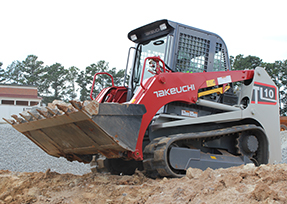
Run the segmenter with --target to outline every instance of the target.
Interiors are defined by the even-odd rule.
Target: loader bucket
[[[106,103],[99,103],[95,101],[85,101],[84,103],[72,101],[70,105],[62,105],[56,103],[54,108],[47,107],[45,111],[37,109],[37,111],[29,111],[25,114],[20,114],[21,118],[15,115],[11,116],[17,121],[7,121],[17,130],[22,133],[50,155],[57,157],[65,157],[70,161],[77,160],[81,162],[90,162],[91,155],[100,153],[109,158],[118,158],[122,152],[131,151],[135,151],[137,140],[143,114],[146,112],[144,105],[130,104]],[[35,112],[40,113],[35,115]]]

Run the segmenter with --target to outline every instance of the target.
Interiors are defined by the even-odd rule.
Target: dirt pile
[[[287,185],[286,186],[287,174],[287,164],[278,164],[276,165],[264,165],[257,167],[250,165],[215,170],[209,169],[202,171],[198,169],[188,169],[187,176],[180,178],[163,178],[154,180],[146,177],[140,172],[136,172],[133,176],[119,176],[99,173],[95,174],[90,173],[82,176],[69,174],[60,174],[48,171],[45,173],[22,173],[12,172],[5,170],[0,171],[0,203],[53,203],[57,204],[64,203],[286,203]]]

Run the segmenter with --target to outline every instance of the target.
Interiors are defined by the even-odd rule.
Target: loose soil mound
[[[286,203],[287,187],[286,183],[287,177],[287,164],[279,164],[275,165],[264,165],[257,167],[250,165],[215,170],[209,169],[202,171],[198,169],[188,169],[187,176],[180,178],[170,178],[152,179],[145,177],[141,172],[137,171],[133,176],[119,176],[100,173],[94,174],[90,173],[82,176],[70,174],[60,174],[48,171],[45,173],[21,173],[4,170],[0,171],[0,203],[50,203],[54,204],[71,203],[158,203],[197,203],[201,204],[206,203]]]

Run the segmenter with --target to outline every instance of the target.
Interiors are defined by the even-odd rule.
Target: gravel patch
[[[11,126],[7,124],[0,124],[0,170],[7,170],[21,172],[44,172],[48,169],[62,174],[66,173],[70,173],[80,175],[91,172],[89,164],[84,164],[76,161],[70,162],[63,158],[59,158],[53,157],[47,154],[35,144],[27,138],[22,134],[17,131]],[[287,163],[287,131],[283,131],[285,132],[281,132],[281,138],[282,160],[280,163]]]
[[[282,159],[280,163],[287,163],[287,131],[283,131],[279,133],[281,133],[281,145],[282,155]]]
[[[70,173],[80,175],[91,172],[89,164],[80,163],[76,161],[70,162],[63,158],[58,158],[50,156],[41,149],[35,144],[31,141],[25,136],[14,129],[11,125],[5,124],[0,124],[0,170],[7,170],[21,172],[44,172],[48,169],[62,174],[65,173]]]

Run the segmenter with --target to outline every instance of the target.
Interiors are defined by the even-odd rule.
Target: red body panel
[[[101,103],[108,102],[114,102],[121,103],[126,102],[127,92],[127,88],[122,86],[118,87],[108,87],[103,89],[97,96],[94,100],[95,100]]]
[[[132,99],[131,99],[130,103],[139,104],[144,104],[147,111],[145,115],[144,113],[140,130],[138,137],[136,149],[130,156],[137,160],[142,160],[143,158],[142,144],[144,135],[147,128],[150,122],[158,110],[163,106],[171,102],[176,101],[180,101],[188,103],[194,103],[197,101],[198,91],[203,88],[210,87],[218,85],[223,85],[233,82],[251,79],[253,78],[254,72],[253,70],[244,70],[242,71],[232,71],[214,72],[192,73],[171,72],[167,73],[161,73],[152,77],[148,78],[143,84],[144,88],[140,86]]]
[[[114,102],[121,103],[126,102],[127,92],[127,88],[123,86],[115,86],[114,84],[114,80],[112,75],[106,72],[99,72],[94,75],[91,92],[90,91],[90,96],[91,100],[95,100],[101,103],[108,102]],[[109,87],[105,88],[99,93],[95,99],[93,99],[92,94],[93,96],[93,91],[97,75],[108,75],[111,79],[112,83],[112,87]]]

